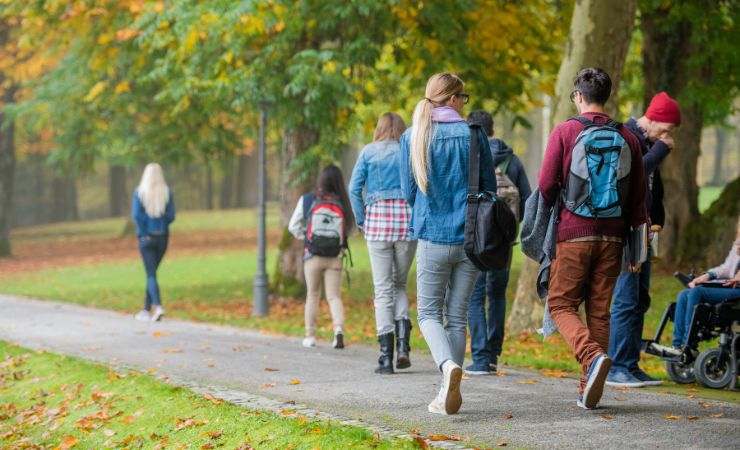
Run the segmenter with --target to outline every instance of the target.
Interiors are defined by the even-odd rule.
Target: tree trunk
[[[126,170],[125,166],[119,165],[110,165],[109,170],[109,195],[110,217],[117,217],[126,214],[127,210],[128,197],[126,187]]]
[[[223,162],[223,176],[221,184],[219,203],[219,207],[222,209],[227,209],[233,206],[234,171],[234,155],[227,155]]]
[[[61,221],[79,220],[79,212],[77,202],[77,193],[76,180],[68,176],[55,176],[52,182],[52,188],[53,202],[51,214],[51,219],[56,222]]]
[[[605,0],[578,0],[575,5],[571,22],[569,38],[558,75],[550,125],[564,121],[576,112],[569,99],[569,95],[573,88],[573,81],[578,71],[585,67],[599,67],[608,72],[613,81],[612,94],[606,108],[612,113],[616,111],[620,78],[634,24],[636,6],[635,1]],[[535,283],[539,263],[526,259],[518,281],[517,292],[509,318],[510,334],[540,328],[543,310],[537,295]]]
[[[273,279],[273,290],[287,296],[296,296],[302,294],[304,281],[302,260],[303,254],[303,242],[293,238],[287,230],[287,225],[299,198],[303,194],[311,190],[316,173],[316,167],[309,173],[304,174],[301,178],[296,177],[292,164],[295,159],[318,141],[318,133],[306,127],[300,127],[293,130],[285,130],[283,137],[283,146],[280,202],[281,206],[281,224],[285,227],[282,238],[279,244],[279,253],[275,275]],[[301,180],[292,182],[289,180]]]
[[[680,96],[690,78],[697,82],[711,82],[703,79],[701,73],[686,65],[691,53],[702,50],[691,46],[692,27],[688,21],[665,21],[671,5],[662,5],[654,9],[641,10],[641,20],[643,36],[643,68],[645,92],[644,98],[646,106],[654,94],[660,91],[666,91],[674,97],[678,97],[681,103],[682,123],[675,134],[675,147],[671,154],[661,165],[661,174],[666,194],[664,204],[666,212],[666,221],[661,237],[660,255],[668,262],[676,262],[677,251],[679,238],[690,224],[699,218],[698,202],[697,169],[702,129],[704,121],[701,106],[696,99],[685,99]]]
[[[0,108],[0,257],[6,257],[11,255],[10,234],[11,222],[13,214],[13,196],[16,160],[15,155],[15,147],[14,134],[15,130],[13,120]],[[14,85],[7,87],[2,97],[3,106],[13,103],[17,87]],[[0,80],[5,78],[0,74]]]
[[[250,154],[240,154],[238,157],[237,174],[236,187],[237,185],[236,200],[236,206],[242,208],[256,206],[258,199],[258,190],[256,184],[258,176],[258,160],[256,151],[252,150]]]
[[[204,207],[208,210],[214,209],[213,198],[213,176],[211,164],[207,161],[205,166],[206,174],[206,187],[205,191],[206,195]]]
[[[46,158],[42,155],[34,154],[32,158],[34,169],[34,204],[38,206],[34,210],[34,224],[46,223],[48,220],[48,205],[45,193],[45,181],[46,175],[44,162]]]
[[[709,184],[713,186],[724,186],[723,169],[723,161],[727,138],[726,132],[722,126],[717,126],[715,130],[716,140],[712,174],[712,178]]]

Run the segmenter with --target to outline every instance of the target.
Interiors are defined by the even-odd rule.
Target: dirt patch
[[[72,239],[64,238],[52,241],[38,242],[21,242],[13,247],[14,257],[0,260],[0,277],[42,269],[116,261],[138,259],[140,255],[135,237],[111,238],[102,239],[98,237],[87,238],[77,236]],[[168,256],[173,257],[207,253],[218,250],[254,250],[257,244],[257,230],[245,230],[235,231],[219,230],[215,231],[182,232],[171,235],[168,247]],[[277,242],[281,235],[280,230],[269,230],[267,236],[268,242]]]

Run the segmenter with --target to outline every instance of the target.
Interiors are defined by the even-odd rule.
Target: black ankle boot
[[[382,374],[394,374],[393,365],[394,341],[394,333],[391,332],[378,336],[378,340],[380,345],[380,356],[378,360],[379,366],[375,369],[375,373]]]
[[[410,359],[410,334],[412,327],[410,319],[403,319],[395,321],[396,335],[396,348],[397,356],[396,367],[399,369],[404,369],[411,366]]]

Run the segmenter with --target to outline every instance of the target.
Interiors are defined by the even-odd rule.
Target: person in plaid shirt
[[[396,369],[410,368],[410,347],[409,343],[411,324],[408,313],[407,276],[416,251],[416,242],[410,234],[411,210],[402,193],[400,184],[399,157],[400,148],[398,140],[406,128],[403,119],[396,114],[388,112],[380,116],[374,135],[374,141],[363,148],[354,167],[350,183],[350,200],[357,225],[363,231],[369,250],[374,286],[374,301],[377,333],[380,346],[380,355],[375,372],[381,374],[393,374],[394,338],[396,351]]]

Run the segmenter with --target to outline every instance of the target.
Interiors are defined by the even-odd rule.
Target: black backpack
[[[511,251],[516,235],[517,222],[513,213],[504,200],[498,198],[494,192],[479,190],[480,167],[480,150],[478,134],[482,132],[479,125],[470,125],[470,149],[468,175],[468,190],[464,239],[464,249],[468,257],[477,268],[483,271],[508,268],[511,256]]]

